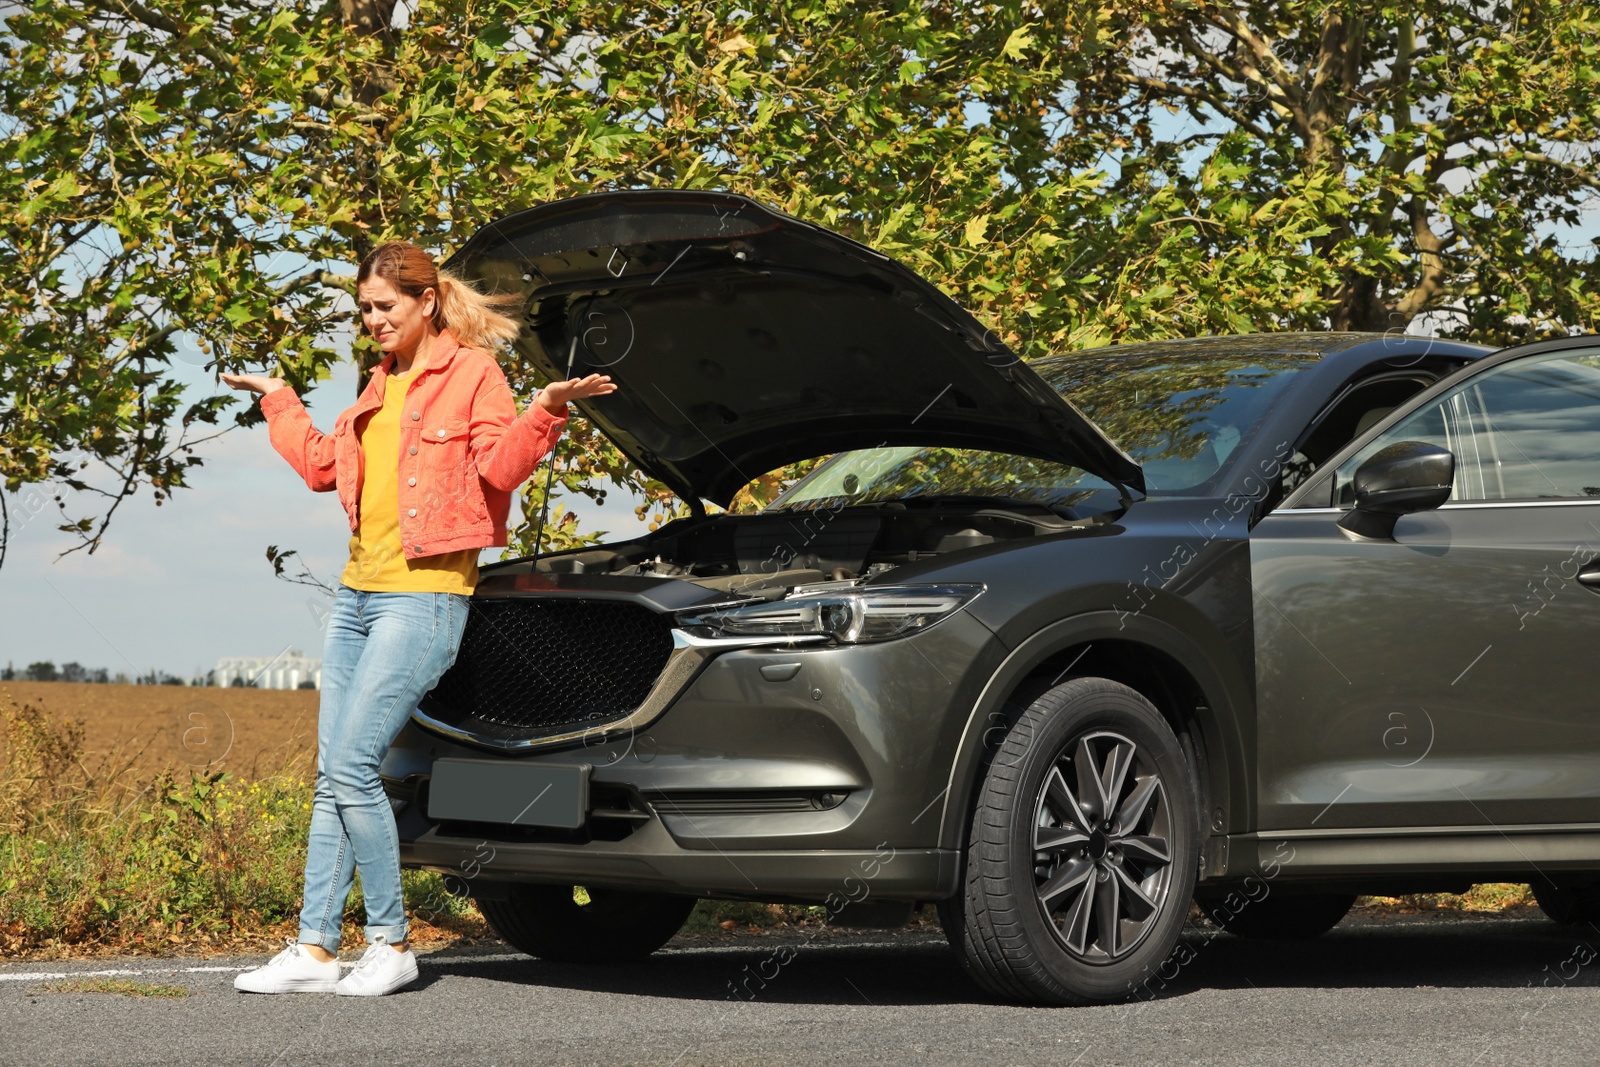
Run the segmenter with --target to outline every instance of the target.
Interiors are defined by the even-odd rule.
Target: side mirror
[[[1423,442],[1407,441],[1389,445],[1370,457],[1358,467],[1353,476],[1355,507],[1339,519],[1338,526],[1357,538],[1371,540],[1392,538],[1395,525],[1401,515],[1437,508],[1448,500],[1452,490],[1455,458],[1449,450]]]

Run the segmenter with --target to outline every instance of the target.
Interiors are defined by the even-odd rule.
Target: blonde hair
[[[448,330],[462,345],[491,350],[516,338],[521,327],[509,314],[521,304],[521,297],[516,294],[489,295],[482,293],[465,280],[437,268],[431,256],[410,241],[392,241],[378,246],[360,264],[356,277],[358,285],[375,276],[390,283],[398,291],[419,299],[429,287],[436,293],[436,307],[432,322],[437,329]]]

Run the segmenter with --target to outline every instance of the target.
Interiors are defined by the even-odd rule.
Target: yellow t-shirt
[[[407,390],[422,368],[419,362],[403,378],[390,374],[382,407],[366,416],[365,426],[357,429],[365,468],[360,500],[358,530],[350,539],[350,559],[340,581],[353,589],[377,592],[435,592],[472,594],[478,577],[476,548],[408,560],[403,552],[399,528],[398,478],[401,416]]]

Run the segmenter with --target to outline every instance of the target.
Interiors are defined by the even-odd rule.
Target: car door
[[[1600,338],[1503,354],[1400,410],[1374,437],[1332,460],[1336,467],[1258,523],[1250,536],[1257,668],[1259,828],[1335,832],[1359,828],[1492,827],[1508,831],[1600,822]],[[1400,517],[1391,539],[1362,540],[1336,524],[1352,503],[1351,476],[1364,459],[1401,440],[1449,447],[1456,461],[1451,499],[1438,509]]]

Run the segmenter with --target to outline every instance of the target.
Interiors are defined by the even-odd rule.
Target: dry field
[[[84,727],[83,759],[90,770],[106,763],[126,767],[140,778],[161,770],[224,770],[248,779],[288,769],[304,774],[314,756],[318,692],[310,690],[283,691],[244,689],[14,681],[0,683],[0,706],[12,701],[41,708],[57,721],[80,720]]]

